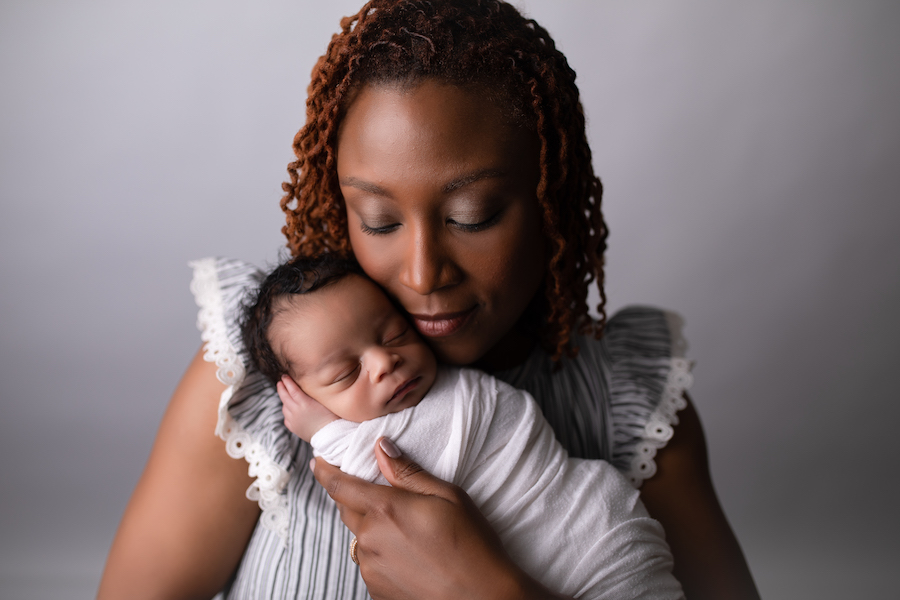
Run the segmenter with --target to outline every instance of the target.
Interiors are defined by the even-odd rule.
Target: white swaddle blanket
[[[321,429],[311,440],[315,453],[345,472],[378,483],[387,484],[376,463],[373,445],[380,436],[387,436],[418,464],[438,477],[463,487],[491,523],[513,560],[529,574],[553,591],[578,598],[628,599],[683,599],[681,587],[671,573],[672,559],[661,525],[647,515],[637,492],[616,469],[604,461],[569,458],[530,396],[477,370],[441,367],[434,385],[418,406],[362,423],[338,420]]]

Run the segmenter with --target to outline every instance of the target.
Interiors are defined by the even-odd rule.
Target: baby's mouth
[[[388,402],[392,402],[395,400],[400,399],[408,393],[417,387],[421,379],[421,375],[406,381],[397,388]]]

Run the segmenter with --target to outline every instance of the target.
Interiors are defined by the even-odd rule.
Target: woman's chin
[[[428,343],[440,363],[458,366],[463,366],[472,365],[476,363],[485,355],[487,350],[483,344],[477,344],[467,340],[453,340],[445,338],[441,339],[429,339]]]

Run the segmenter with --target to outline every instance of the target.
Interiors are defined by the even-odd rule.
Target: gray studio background
[[[765,598],[896,598],[900,492],[897,458],[900,267],[900,201],[900,9],[889,1],[632,2],[523,0],[519,4],[551,31],[578,73],[598,171],[606,184],[605,209],[611,231],[608,280],[609,304],[649,303],[677,310],[684,316],[697,380],[692,394],[705,424],[716,486]],[[119,517],[143,466],[168,397],[199,343],[186,261],[209,255],[238,256],[264,265],[276,260],[282,243],[278,202],[293,134],[303,122],[307,75],[343,16],[360,2],[151,2],[4,0],[0,6],[0,470],[0,595],[3,599],[92,598]]]

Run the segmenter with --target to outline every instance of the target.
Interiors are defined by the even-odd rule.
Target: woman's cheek
[[[375,236],[366,234],[361,231],[358,218],[350,217],[348,223],[350,230],[349,237],[353,254],[365,273],[373,280],[381,286],[389,290],[397,283],[400,270],[393,265],[397,260],[388,236]]]
[[[479,270],[484,281],[495,282],[497,294],[524,294],[530,299],[530,292],[535,292],[540,280],[540,275],[543,271],[542,258],[543,252],[541,240],[527,234],[529,229],[525,223],[519,223],[510,231],[505,231],[492,240],[490,246],[477,254],[476,260],[481,261]]]

